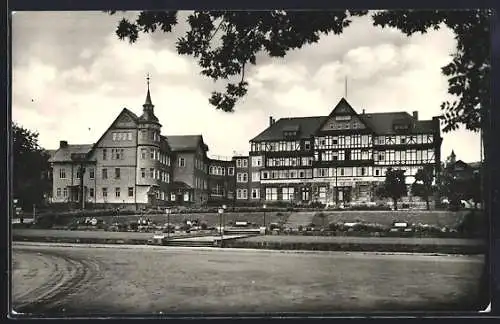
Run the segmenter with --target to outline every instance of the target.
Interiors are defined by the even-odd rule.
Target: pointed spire
[[[147,81],[147,94],[144,106],[148,105],[149,106],[153,106],[150,93],[150,76],[148,72],[146,79]]]
[[[152,103],[150,92],[150,76],[148,72],[146,79],[147,81],[147,93],[145,102],[143,105],[143,113],[140,118],[142,121],[158,123],[158,119],[154,114],[154,106]]]

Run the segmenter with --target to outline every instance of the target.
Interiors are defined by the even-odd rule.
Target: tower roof
[[[143,105],[143,113],[139,118],[140,121],[144,122],[148,122],[159,123],[159,119],[155,116],[154,111],[154,106],[152,103],[149,84],[150,86],[150,77],[148,73],[146,80],[147,80],[147,93],[145,102]]]

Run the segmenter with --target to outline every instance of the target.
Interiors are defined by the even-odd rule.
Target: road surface
[[[444,256],[337,252],[287,251],[140,246],[118,245],[82,245],[39,243],[20,243],[14,242],[12,257],[12,305],[16,312],[61,315],[156,313],[223,313],[375,311],[395,311],[470,310],[476,298],[483,256]]]

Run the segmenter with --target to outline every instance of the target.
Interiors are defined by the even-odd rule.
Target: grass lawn
[[[41,308],[37,311],[60,311],[64,308],[66,314],[75,313],[195,313],[282,312],[392,311],[403,310],[427,311],[436,310],[470,310],[476,297],[483,260],[482,256],[469,256],[378,255],[372,254],[319,252],[303,253],[257,250],[162,248],[146,247],[53,247],[19,244],[13,248],[13,262],[24,267],[23,271],[13,266],[13,287],[21,287],[29,264],[43,271],[39,260],[32,260],[33,253],[49,254],[47,258],[55,256],[69,260],[92,263],[95,273],[80,285],[79,289],[60,299],[58,308]],[[42,285],[44,276],[40,275],[38,282],[32,280],[30,285]],[[67,271],[71,268],[59,267],[60,271]]]
[[[468,211],[455,212],[447,211],[358,211],[336,212],[327,212],[323,212],[326,216],[324,223],[326,227],[329,223],[335,223],[354,222],[358,220],[368,223],[375,223],[390,226],[395,222],[420,223],[441,226],[447,226],[452,228],[456,227]],[[312,221],[316,226],[323,226],[323,219],[315,215]]]

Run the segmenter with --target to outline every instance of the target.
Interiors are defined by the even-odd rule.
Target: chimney
[[[271,115],[269,118],[269,126],[272,126],[273,125],[275,121],[273,117]]]
[[[365,109],[362,109],[362,113],[364,116],[365,112]]]
[[[416,120],[418,120],[418,111],[413,111],[413,118]]]
[[[66,148],[68,146],[68,142],[66,141],[60,141],[60,148]]]

